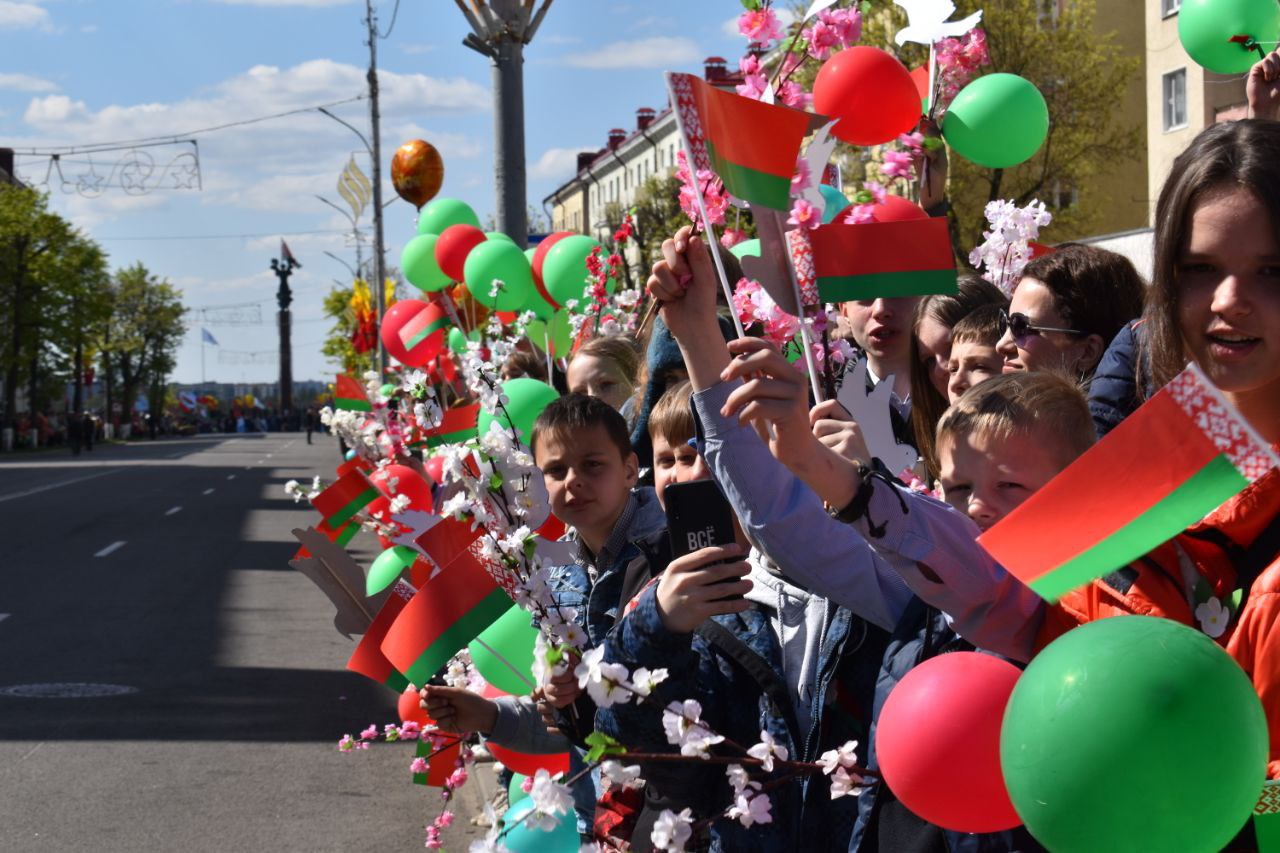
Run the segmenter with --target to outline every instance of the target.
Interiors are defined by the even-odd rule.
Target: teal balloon
[[[439,235],[433,234],[423,234],[412,238],[402,250],[400,266],[405,276],[415,287],[426,292],[440,291],[451,283],[450,277],[440,269],[435,257],[435,246]]]
[[[531,626],[529,612],[518,606],[513,606],[481,633],[469,646],[473,664],[489,684],[513,695],[528,695],[537,684],[531,672],[537,630]]]
[[[853,203],[846,196],[834,187],[824,184],[819,184],[819,191],[825,203],[823,214],[823,224],[830,224],[844,210]]]
[[[488,432],[490,423],[496,420],[508,428],[513,426],[517,429],[521,442],[527,446],[530,442],[533,424],[537,417],[547,405],[559,397],[558,391],[545,383],[525,376],[506,381],[501,384],[502,393],[509,399],[499,417],[482,410],[478,417],[478,434],[482,436]]]
[[[504,831],[503,843],[513,853],[576,853],[579,849],[579,834],[577,829],[575,812],[571,809],[566,814],[558,815],[556,828],[548,832],[534,827],[521,819],[533,811],[534,805],[531,799],[526,798],[510,807],[503,815]]]
[[[449,348],[452,352],[459,353],[465,352],[467,348],[467,338],[464,332],[456,326],[451,328],[448,334],[447,340]]]
[[[346,461],[350,461],[354,459],[357,455],[355,450],[352,449],[347,451],[344,457]]]
[[[751,256],[756,257],[761,256],[761,245],[759,239],[750,239],[741,242],[733,246],[729,251],[740,260],[745,257]]]
[[[440,234],[451,225],[467,224],[480,229],[480,221],[472,208],[461,200],[449,198],[435,198],[421,209],[418,220],[418,234]]]
[[[503,241],[514,244],[514,240],[503,232],[495,231],[493,232],[485,232],[485,239],[492,241]],[[530,256],[530,262],[532,262],[532,258]]]
[[[1013,74],[997,73],[977,78],[966,86],[951,103],[944,118],[942,132],[947,143],[955,152],[977,164],[989,168],[1009,168],[1025,162],[1035,155],[1046,139],[1049,125],[1047,105],[1041,93],[1029,80]]]
[[[1183,0],[1178,12],[1178,35],[1184,49],[1195,62],[1207,69],[1222,74],[1238,74],[1247,72],[1259,59],[1256,52],[1229,40],[1236,35],[1252,36],[1269,52],[1280,37],[1280,5],[1273,0]]]
[[[522,788],[523,783],[527,777],[523,774],[514,772],[508,786],[508,798],[509,806],[513,807],[522,800],[526,799],[528,795]]]
[[[600,244],[596,239],[585,235],[576,234],[558,240],[547,253],[543,261],[542,276],[547,290],[555,301],[563,306],[571,300],[578,300],[580,311],[585,301],[584,294],[589,274],[585,260]]]
[[[403,571],[411,566],[417,557],[417,550],[406,546],[395,546],[384,551],[373,561],[366,579],[366,595],[373,596],[391,586],[399,577]]]
[[[467,257],[464,267],[464,277],[467,289],[479,303],[498,311],[519,311],[529,298],[529,292],[534,290],[531,266],[523,251],[510,241],[498,240],[487,240],[473,248]],[[492,296],[495,280],[503,282],[501,286]]]
[[[553,313],[549,321],[538,319],[531,321],[526,328],[526,336],[533,345],[543,352],[547,350],[549,343],[553,359],[568,356],[573,340],[573,334],[569,311],[562,309]]]
[[[1001,766],[1011,802],[1033,836],[1054,853],[1135,850],[1218,851],[1231,840],[1250,817],[1266,776],[1269,751],[1267,721],[1251,681],[1226,651],[1204,633],[1170,620],[1143,616],[1121,616],[1086,624],[1063,635],[1033,659],[1015,686],[1006,709],[1001,735]]]

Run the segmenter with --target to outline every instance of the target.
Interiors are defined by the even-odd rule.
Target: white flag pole
[[[815,357],[813,353],[813,342],[811,336],[804,303],[801,294],[791,254],[789,241],[786,240],[784,234],[785,253],[787,261],[787,266],[801,325],[801,339],[812,392],[816,403],[823,402],[824,398],[818,378],[818,370]]]

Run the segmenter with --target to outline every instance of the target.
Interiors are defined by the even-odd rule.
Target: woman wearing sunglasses
[[[997,348],[1004,358],[1004,372],[1056,370],[1085,381],[1091,378],[1108,344],[1125,325],[1141,313],[1145,286],[1131,262],[1121,255],[1091,246],[1069,243],[1027,265],[1013,292],[1007,316],[1006,331]]]

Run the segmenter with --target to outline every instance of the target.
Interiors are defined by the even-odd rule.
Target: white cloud
[[[697,62],[703,55],[693,40],[683,37],[652,37],[629,41],[614,42],[593,51],[569,55],[564,58],[564,63],[577,67],[598,69],[649,68],[674,68]]]
[[[216,2],[228,5],[268,6],[279,7],[328,7],[348,4],[354,0],[213,0]]]
[[[545,44],[560,45],[581,43],[581,38],[576,36],[553,34],[548,34],[543,36],[539,36],[535,39],[538,43]]]
[[[47,10],[33,2],[17,2],[17,0],[0,0],[0,29],[28,29],[37,28],[49,32],[53,27]]]
[[[30,75],[19,73],[0,73],[0,90],[6,90],[24,92],[53,92],[58,90],[58,85],[52,81]]]
[[[546,150],[529,169],[529,177],[538,180],[555,180],[566,179],[576,172],[578,153],[584,151],[593,151],[597,149],[585,145],[579,147],[561,148],[557,147]]]
[[[436,50],[437,46],[433,44],[417,44],[412,43],[408,44],[403,44],[399,45],[399,49],[406,54],[411,55],[420,55],[432,52]]]

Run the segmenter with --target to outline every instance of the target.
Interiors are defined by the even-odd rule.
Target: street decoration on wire
[[[74,193],[86,198],[96,198],[111,190],[120,190],[129,195],[144,195],[163,190],[203,190],[198,143],[195,139],[177,139],[168,141],[142,143],[124,146],[92,146],[23,150],[17,153],[19,157],[45,159],[44,174],[23,169],[18,176],[23,182],[33,186],[56,188],[65,193]],[[178,145],[182,150],[171,150]]]

